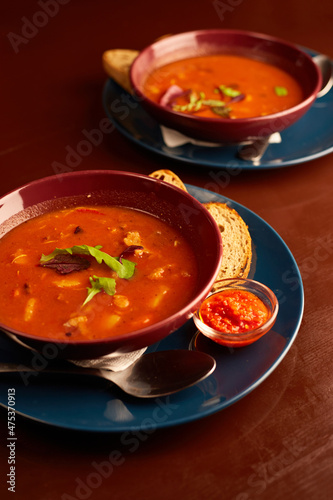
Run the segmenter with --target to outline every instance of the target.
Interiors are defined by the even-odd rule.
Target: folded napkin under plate
[[[173,129],[171,129],[161,125],[160,127],[164,143],[170,148],[174,148],[179,147],[185,144],[190,143],[197,146],[210,147],[219,147],[223,146],[223,143],[208,142],[204,141],[197,140],[187,136]],[[281,135],[277,132],[271,135],[269,139],[269,143],[281,143]],[[246,144],[251,141],[245,141],[241,144]]]

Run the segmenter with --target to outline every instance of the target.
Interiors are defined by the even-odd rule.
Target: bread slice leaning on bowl
[[[180,178],[173,172],[169,170],[165,169],[155,171],[148,175],[150,176],[169,183],[184,190],[184,191],[188,191],[187,190],[184,184]]]
[[[252,258],[252,240],[247,226],[237,211],[228,206],[227,204],[218,202],[210,202],[203,204],[213,217],[217,223],[222,236],[223,250],[222,264],[216,280],[228,278],[246,278],[250,270]]]
[[[131,94],[133,90],[130,81],[129,72],[131,64],[138,55],[139,51],[127,49],[112,49],[104,52],[102,58],[103,67],[106,73],[113,79],[123,88]]]
[[[216,222],[221,233],[223,246],[223,251],[222,264],[216,280],[224,279],[243,278],[247,278],[250,270],[252,259],[252,240],[247,225],[235,209],[233,209],[225,203],[217,202],[210,202],[202,204],[210,213]],[[150,176],[161,180],[167,182],[187,191],[186,187],[177,175],[171,171],[162,169],[152,172]]]

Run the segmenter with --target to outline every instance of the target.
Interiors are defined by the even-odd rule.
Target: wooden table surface
[[[333,156],[329,154],[305,163],[280,169],[242,170],[227,183],[216,183],[218,192],[257,213],[277,231],[291,250],[302,273],[305,293],[305,311],[298,335],[289,352],[274,372],[257,388],[234,405],[205,418],[181,426],[157,430],[151,434],[137,433],[135,451],[121,444],[121,435],[75,432],[41,424],[16,416],[16,493],[8,491],[7,409],[1,408],[1,498],[44,500],[88,499],[137,500],[253,500],[327,500],[332,497],[333,486],[332,419],[333,415],[332,268],[333,257],[332,232],[333,206],[331,197],[333,178]],[[34,179],[55,174],[54,162],[64,163],[68,147],[75,148],[84,138],[84,130],[98,129],[105,116],[102,104],[102,91],[106,78],[101,65],[102,52],[112,48],[132,48],[140,50],[163,34],[206,28],[246,29],[270,34],[333,56],[333,6],[331,0],[282,0],[275,2],[264,0],[169,0],[164,5],[156,1],[19,0],[4,3],[1,8],[1,113],[0,128],[1,195]],[[75,170],[114,169],[148,174],[159,168],[172,169],[187,183],[202,187],[224,170],[191,165],[156,154],[133,143],[114,129],[75,166]],[[94,477],[94,463],[110,462],[110,454],[119,449],[125,459],[110,472]]]

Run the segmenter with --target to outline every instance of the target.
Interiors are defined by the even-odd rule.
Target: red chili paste
[[[225,333],[239,333],[253,330],[265,323],[269,315],[268,309],[261,299],[260,299],[252,293],[244,290],[223,290],[212,295],[205,300],[200,308],[200,316],[202,321],[208,326],[218,331]]]

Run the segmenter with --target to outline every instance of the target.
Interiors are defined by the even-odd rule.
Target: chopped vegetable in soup
[[[146,80],[143,91],[146,96],[155,102],[168,107],[174,111],[197,116],[215,118],[245,118],[268,115],[279,112],[299,104],[303,98],[301,86],[291,75],[276,66],[260,61],[241,56],[217,54],[190,58],[172,62],[153,71]]]
[[[129,208],[100,206],[71,208],[44,214],[19,225],[4,236],[0,241],[0,269],[2,284],[0,291],[0,322],[11,328],[60,341],[104,338],[125,333],[151,325],[173,314],[191,300],[196,286],[197,264],[191,248],[179,231],[154,216]]]

